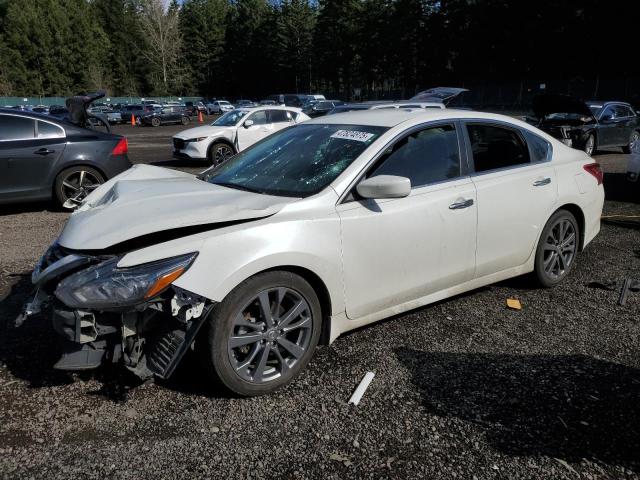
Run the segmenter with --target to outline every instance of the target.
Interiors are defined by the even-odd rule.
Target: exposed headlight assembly
[[[197,255],[197,252],[139,265],[118,269],[117,264],[121,257],[113,258],[69,276],[60,282],[55,291],[55,296],[69,308],[79,308],[106,309],[133,306],[153,298],[163,291],[190,267]]]
[[[192,138],[185,141],[187,142],[199,142],[207,139],[208,137],[204,136],[206,137],[202,137]]]

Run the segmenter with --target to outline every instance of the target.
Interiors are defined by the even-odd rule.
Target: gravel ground
[[[60,231],[68,214],[49,211],[45,204],[0,209],[0,478],[251,478],[505,478],[602,479],[640,478],[640,293],[632,293],[625,308],[617,305],[618,292],[586,287],[588,283],[640,278],[640,224],[636,219],[608,218],[597,238],[579,258],[575,269],[565,283],[552,290],[535,289],[522,277],[488,287],[346,334],[332,345],[319,348],[309,366],[293,384],[271,396],[252,399],[231,398],[201,380],[206,376],[194,358],[188,356],[170,381],[142,384],[119,369],[69,375],[51,370],[58,355],[53,332],[46,318],[35,318],[18,330],[11,326],[29,290],[29,273],[37,258]],[[129,135],[132,160],[196,171],[205,166],[170,161],[170,135],[182,127],[140,128],[116,127]],[[609,154],[597,157],[606,167],[606,215],[640,214],[640,185],[629,185],[623,178],[625,155]],[[345,404],[355,387],[369,369],[377,374],[359,407]],[[514,311],[504,308],[508,297],[520,299],[524,310]]]

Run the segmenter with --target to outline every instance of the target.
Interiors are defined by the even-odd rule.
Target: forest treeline
[[[104,88],[112,95],[197,95],[259,98],[270,93],[301,92],[331,92],[346,99],[355,96],[370,98],[392,92],[405,97],[422,88],[439,84],[461,84],[553,78],[637,76],[638,1],[595,0],[182,0],[0,0],[0,95],[62,95]]]

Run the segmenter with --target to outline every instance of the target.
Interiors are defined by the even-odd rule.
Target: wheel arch
[[[578,224],[580,234],[579,239],[578,251],[582,251],[584,247],[585,233],[585,216],[583,210],[577,204],[571,203],[566,203],[555,210],[549,217],[550,218],[557,212],[560,210],[564,210],[568,211],[575,217]]]
[[[294,265],[281,265],[263,270],[254,274],[250,277],[267,272],[278,271],[290,272],[299,276],[309,283],[318,296],[321,308],[322,322],[321,332],[319,344],[324,345],[329,344],[330,334],[330,321],[332,309],[331,297],[328,289],[325,283],[318,274],[307,268]]]
[[[84,160],[77,160],[79,161],[66,162],[58,168],[56,170],[54,173],[51,186],[52,198],[55,198],[55,184],[57,179],[61,173],[71,168],[80,167],[88,167],[93,169],[100,173],[104,179],[105,182],[109,180],[108,176],[100,166],[95,164],[95,163]]]

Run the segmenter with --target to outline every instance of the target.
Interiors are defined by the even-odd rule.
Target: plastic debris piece
[[[372,372],[367,372],[358,386],[349,400],[348,403],[351,403],[357,406],[361,400],[366,390],[373,379],[375,374]]]
[[[511,309],[517,310],[521,310],[522,308],[521,302],[519,300],[511,298],[508,298],[506,301],[507,307]]]

